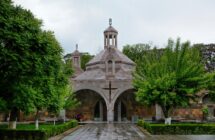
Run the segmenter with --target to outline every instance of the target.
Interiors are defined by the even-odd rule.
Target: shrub
[[[145,121],[143,119],[139,119],[137,122],[137,125],[143,127]]]
[[[161,124],[151,124],[146,122],[138,121],[138,125],[142,127],[148,131],[152,134],[160,135],[161,134],[181,134],[185,135],[192,134],[215,134],[215,124],[188,124],[190,123],[182,124],[184,123],[178,124],[173,124],[169,125]]]
[[[17,129],[15,130],[2,128],[1,130],[0,128],[0,140],[14,140],[18,139],[23,140],[47,140],[49,137],[57,135],[65,131],[78,125],[78,122],[75,120],[73,120],[66,123],[58,125],[52,126],[54,125],[50,125],[49,127],[42,128],[38,130],[31,130]]]

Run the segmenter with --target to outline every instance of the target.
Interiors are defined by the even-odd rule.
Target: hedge
[[[57,135],[64,132],[65,131],[78,125],[78,122],[76,120],[72,120],[72,121],[62,124],[53,126],[48,128],[44,129],[43,128],[38,130],[24,130],[14,129],[0,129],[0,140],[47,140],[49,137]]]
[[[166,134],[164,135],[171,134],[183,135],[198,134],[215,134],[215,124],[187,124],[189,123],[183,124],[184,123],[178,124],[173,124],[169,125],[161,124],[152,124],[142,121],[144,120],[139,120],[138,123],[138,125],[144,128],[149,132],[152,134],[157,135],[161,135]]]

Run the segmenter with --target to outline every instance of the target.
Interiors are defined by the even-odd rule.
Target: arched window
[[[112,73],[112,70],[113,64],[112,60],[109,60],[108,63],[108,73]]]

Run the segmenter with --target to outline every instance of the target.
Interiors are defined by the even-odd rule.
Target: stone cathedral
[[[106,121],[110,122],[119,121],[117,122],[126,121],[130,121],[135,122],[139,118],[143,118],[149,120],[155,119],[158,120],[163,118],[163,114],[161,108],[157,105],[149,107],[145,107],[139,104],[135,100],[135,91],[132,85],[132,72],[135,67],[135,63],[126,56],[117,48],[118,36],[118,31],[112,26],[112,22],[110,18],[109,22],[109,26],[104,32],[104,46],[103,50],[87,63],[85,72],[82,70],[80,65],[81,59],[81,54],[78,50],[78,48],[76,45],[76,49],[71,55],[71,57],[75,71],[75,73],[71,80],[76,98],[82,103],[75,109],[71,109],[66,111],[67,118],[74,118],[78,114],[82,114],[82,121]],[[196,95],[199,99],[198,103],[194,104],[187,108],[175,108],[172,115],[176,120],[180,119],[182,120],[186,119],[191,120],[201,120],[202,116],[202,112],[201,109],[203,105],[207,105],[209,109],[210,118],[215,120],[215,103],[210,101],[210,98],[207,96],[208,92],[206,91],[202,91]],[[213,44],[212,47],[204,47],[206,48],[215,48]],[[208,53],[208,49],[202,52]],[[215,49],[213,51],[209,51],[215,54]],[[207,54],[206,56],[212,56]]]
[[[76,46],[76,50],[72,54],[72,59],[75,70],[75,75],[72,80],[72,82],[77,99],[82,103],[77,109],[73,110],[67,110],[67,117],[73,117],[77,114],[83,114],[83,120],[90,121],[88,120],[97,121],[106,121],[110,122],[117,121],[130,121],[133,119],[140,117],[149,117],[154,116],[155,112],[154,107],[148,108],[143,107],[135,101],[134,90],[132,84],[132,72],[136,64],[121,52],[117,49],[118,36],[118,32],[112,25],[111,18],[109,22],[109,26],[104,32],[104,49],[86,64],[86,71],[80,71],[80,54]]]

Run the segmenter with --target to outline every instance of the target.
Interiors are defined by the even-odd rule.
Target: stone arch
[[[215,101],[211,100],[210,94],[206,93],[208,94],[205,94],[202,98],[202,103],[203,105],[208,107],[209,114],[208,115],[209,119],[208,117],[209,121],[210,119],[214,119],[215,117]]]
[[[131,86],[126,87],[128,88],[123,88],[117,91],[117,92],[113,99],[113,100],[114,105],[116,101],[119,96],[125,92],[129,90],[136,90]]]
[[[75,90],[75,92],[74,93],[77,99],[78,100],[80,101],[80,105],[76,108],[75,109],[67,110],[67,114],[68,118],[77,118],[77,117],[80,113],[82,117],[81,120],[85,121],[90,121],[88,120],[95,121],[93,120],[100,121],[107,120],[107,104],[105,99],[103,95],[100,93],[94,90],[90,89],[78,89],[80,90]],[[99,103],[99,107],[98,105]]]
[[[119,95],[115,97],[114,100],[113,104],[114,110],[114,121],[124,121],[131,120],[131,116],[130,118],[129,114],[130,116],[129,111],[130,110],[132,109],[130,105],[130,102],[126,99],[131,98],[127,95],[124,96],[125,93],[126,95],[128,91],[129,93],[133,94],[133,95],[129,95],[133,97],[134,97],[134,89],[133,88],[131,89],[127,89],[122,92],[116,95]]]
[[[128,121],[137,122],[138,118],[144,118],[151,119],[154,115],[155,117],[155,106],[147,107],[144,106],[137,102],[135,98],[135,91],[137,91],[133,88],[127,88],[123,90],[122,89],[120,93],[119,91],[117,95],[114,99],[114,116],[115,121]],[[119,110],[122,111],[119,108],[121,108],[119,104],[119,102],[123,102],[124,103],[126,108],[126,112],[119,112]],[[117,114],[122,114],[125,113],[126,115],[127,116],[117,116]],[[115,109],[118,109],[117,112]],[[117,104],[118,108],[116,107]],[[121,119],[119,118],[121,117]],[[116,119],[117,118],[119,119]]]
[[[74,89],[74,91],[72,92],[77,93],[78,91],[85,90],[90,90],[95,92],[101,96],[104,100],[106,105],[108,104],[108,100],[105,96],[105,95],[101,93],[103,92],[98,89],[85,86],[85,88],[78,88]]]
[[[215,104],[215,102],[211,100],[211,98],[209,94],[207,94],[203,96],[202,99],[202,103],[205,104],[210,105]]]

